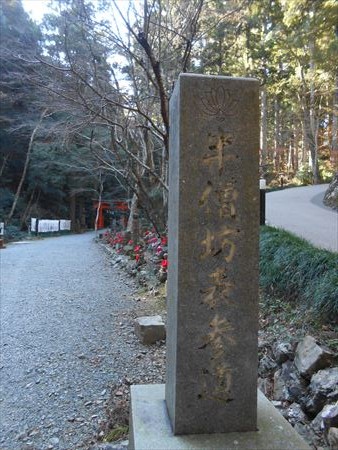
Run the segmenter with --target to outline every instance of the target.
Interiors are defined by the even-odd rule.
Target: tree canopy
[[[329,180],[337,166],[338,28],[338,4],[333,0],[147,0],[142,2],[70,0],[51,1],[52,9],[39,26],[32,22],[23,10],[20,0],[12,0],[1,4],[1,61],[3,65],[0,81],[1,97],[5,100],[1,109],[1,149],[2,187],[8,198],[1,206],[3,214],[8,215],[29,154],[27,166],[15,218],[22,221],[29,203],[45,214],[67,214],[73,193],[87,200],[98,198],[100,181],[103,172],[108,195],[129,200],[132,221],[140,212],[159,231],[166,227],[168,186],[169,128],[168,103],[175,80],[180,72],[190,72],[259,78],[261,86],[261,173],[271,183],[277,183],[280,176],[301,182],[317,182]],[[36,130],[30,151],[29,144],[34,129]]]

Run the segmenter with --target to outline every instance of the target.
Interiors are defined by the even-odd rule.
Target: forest
[[[168,103],[175,81],[181,72],[258,78],[260,82],[261,119],[260,172],[270,187],[277,187],[280,183],[300,185],[330,181],[338,164],[337,123],[338,81],[338,5],[335,0],[148,0],[138,1],[100,0],[52,0],[49,12],[38,25],[26,13],[20,0],[5,0],[0,3],[1,38],[0,47],[0,221],[17,230],[27,230],[31,217],[44,218],[71,219],[74,230],[93,228],[95,219],[95,202],[127,202],[130,211],[128,227],[135,233],[140,220],[152,225],[159,234],[165,230],[167,222],[169,135]]]

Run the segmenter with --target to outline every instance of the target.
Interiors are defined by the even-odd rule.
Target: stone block
[[[311,336],[306,336],[298,345],[296,350],[295,359],[295,364],[299,372],[302,376],[306,378],[310,378],[314,373],[321,369],[328,367],[332,362],[335,356],[333,352],[317,344],[316,340]]]
[[[167,411],[164,395],[164,385],[139,385],[131,387],[130,429],[129,450],[227,450],[311,450],[308,445],[295,431],[263,394],[258,391],[258,414],[257,431],[206,434],[182,435],[174,435]],[[243,410],[243,415],[247,414]]]
[[[294,365],[291,361],[287,361],[282,364],[282,368],[278,370],[274,373],[274,381],[273,398],[276,400],[280,400],[293,402],[298,400],[305,395],[306,389],[305,382],[299,375]]]
[[[165,325],[160,315],[154,316],[148,316],[140,317],[135,320],[135,333],[139,338],[142,343],[147,345],[152,344],[160,340],[166,339],[166,332]]]
[[[310,415],[314,416],[321,411],[325,404],[331,403],[338,400],[338,367],[318,371],[318,372],[312,376],[310,386],[309,384],[308,394],[303,403],[303,409]]]

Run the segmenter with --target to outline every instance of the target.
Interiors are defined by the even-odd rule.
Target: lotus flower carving
[[[220,87],[211,90],[204,93],[204,96],[201,96],[201,100],[205,108],[207,114],[214,116],[230,116],[235,113],[234,108],[237,104],[237,100],[232,97],[231,91],[220,86]]]

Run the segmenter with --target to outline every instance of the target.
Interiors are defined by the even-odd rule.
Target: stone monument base
[[[129,450],[203,450],[235,450],[311,450],[308,445],[260,391],[258,391],[258,432],[240,432],[213,434],[183,435],[177,436],[173,435],[165,401],[165,384],[162,385],[137,385],[131,386],[131,402],[130,417]]]

